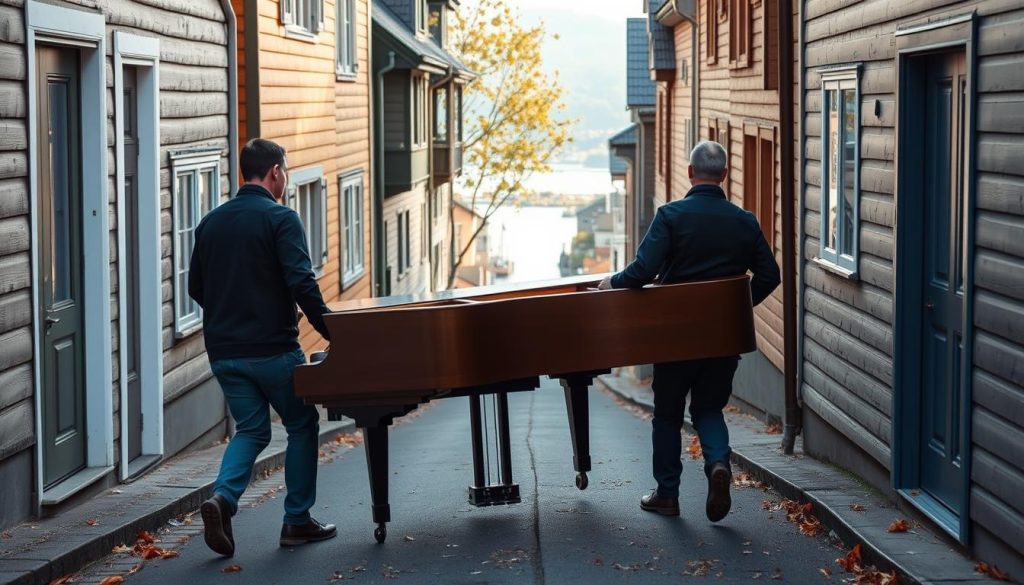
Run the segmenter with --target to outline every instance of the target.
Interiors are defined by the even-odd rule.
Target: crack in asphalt
[[[535,585],[545,585],[544,567],[541,546],[539,498],[539,483],[535,457],[532,432],[533,432],[534,410],[536,392],[531,392],[530,404],[526,439],[530,462],[530,467],[533,472],[533,484],[534,489],[533,496],[532,515],[535,544],[535,550],[533,566]]]

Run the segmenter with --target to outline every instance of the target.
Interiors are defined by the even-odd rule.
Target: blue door
[[[922,197],[923,211],[921,317],[921,410],[919,468],[920,487],[957,516],[964,490],[961,445],[963,435],[961,405],[963,387],[961,365],[964,346],[963,325],[965,286],[966,247],[964,239],[965,209],[964,189],[965,109],[967,98],[966,62],[964,52],[934,54],[927,57],[926,89],[923,93],[924,109],[923,140],[919,143],[924,150]]]

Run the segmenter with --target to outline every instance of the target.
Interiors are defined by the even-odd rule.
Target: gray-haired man
[[[638,288],[652,282],[673,283],[739,275],[752,271],[751,294],[754,306],[763,301],[780,283],[779,267],[754,215],[731,204],[719,184],[727,177],[727,154],[720,144],[704,140],[695,147],[690,156],[689,177],[693,186],[684,199],[671,202],[659,208],[646,236],[638,248],[635,261],[619,273],[604,279],[600,288]],[[653,470],[658,486],[654,492],[641,498],[641,507],[645,510],[672,516],[679,515],[678,493],[682,468],[680,434],[686,397],[690,393],[690,414],[701,443],[708,482],[706,513],[711,521],[717,522],[726,516],[731,506],[728,430],[722,412],[729,399],[739,356],[655,364],[653,383],[655,410],[652,424]],[[680,310],[699,310],[699,307],[681,307]],[[685,330],[673,334],[686,335]]]

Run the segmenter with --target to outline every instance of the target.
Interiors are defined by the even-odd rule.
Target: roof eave
[[[696,18],[696,8],[694,0],[668,0],[658,11],[654,18],[661,24],[668,27],[674,27],[684,22],[694,22]]]

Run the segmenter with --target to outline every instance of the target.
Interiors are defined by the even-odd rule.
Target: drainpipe
[[[383,218],[383,205],[385,193],[384,178],[385,174],[384,137],[384,111],[383,104],[384,76],[395,68],[395,51],[388,51],[388,65],[377,72],[377,97],[375,105],[377,109],[377,126],[376,130],[377,146],[377,175],[375,181],[374,211],[375,279],[375,287],[374,296],[380,296],[384,289],[384,279],[386,275],[386,266],[387,258],[378,258],[380,252],[384,249]]]
[[[238,177],[239,169],[238,152],[239,148],[238,137],[238,91],[237,68],[237,23],[235,14],[230,0],[221,0],[221,5],[227,22],[228,56],[228,87],[229,123],[228,127],[229,155],[229,172],[230,192],[234,193],[239,186]]]
[[[691,97],[691,115],[690,144],[696,146],[699,136],[699,80],[700,76],[699,53],[699,24],[697,18],[678,9],[678,0],[671,0],[672,12],[691,24],[691,61],[692,65],[688,71],[690,77]],[[685,154],[689,156],[690,152]]]
[[[797,123],[794,119],[793,28],[793,0],[779,0],[779,91],[781,142],[780,148],[781,170],[782,255],[784,326],[785,424],[782,445],[783,452],[788,455],[793,453],[797,435],[802,431],[802,412],[798,394],[798,373],[797,314],[796,251],[802,247],[794,241],[796,192],[794,194],[794,142]],[[798,241],[803,243],[803,220]]]

